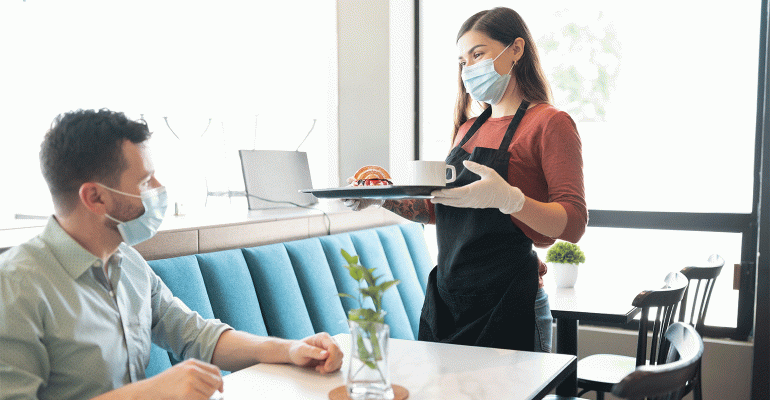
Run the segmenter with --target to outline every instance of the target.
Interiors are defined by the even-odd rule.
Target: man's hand
[[[157,399],[177,399],[182,400],[193,399],[208,400],[216,390],[224,391],[223,381],[218,367],[195,359],[190,359],[180,363],[153,377],[125,387],[137,390],[138,398]]]
[[[340,369],[344,355],[335,341],[328,333],[322,332],[294,342],[290,347],[288,352],[291,363],[299,366],[314,367],[319,373],[324,374],[334,372]]]
[[[498,208],[503,214],[511,214],[521,210],[525,201],[525,197],[520,189],[511,185],[492,168],[467,160],[462,163],[470,171],[480,176],[480,180],[461,187],[437,190],[430,194],[435,197],[430,201],[433,203],[462,208]]]

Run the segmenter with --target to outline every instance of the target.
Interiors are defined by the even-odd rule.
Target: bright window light
[[[189,209],[231,204],[232,198],[207,196],[207,192],[244,191],[238,149],[300,150],[308,152],[314,184],[323,188],[338,179],[329,175],[329,134],[327,121],[336,82],[336,5],[332,2],[303,2],[299,13],[294,3],[241,1],[204,2],[186,1],[139,1],[124,2],[42,1],[7,1],[0,4],[0,94],[0,165],[6,190],[0,200],[0,226],[8,224],[15,214],[46,215],[52,211],[50,196],[38,168],[38,150],[44,134],[57,114],[80,108],[109,108],[135,118],[145,117],[153,134],[151,145],[159,179],[168,187],[171,204],[182,201]],[[238,207],[247,209],[244,197]]]

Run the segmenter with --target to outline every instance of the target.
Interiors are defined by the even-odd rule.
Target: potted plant
[[[344,266],[349,272],[350,276],[359,283],[358,294],[355,296],[341,292],[339,296],[355,299],[358,303],[360,308],[352,309],[348,312],[348,320],[351,336],[351,347],[350,360],[346,382],[348,396],[353,400],[374,398],[381,399],[393,399],[394,395],[390,381],[387,352],[389,336],[389,327],[384,322],[386,312],[382,308],[382,297],[385,291],[399,283],[398,279],[378,283],[382,276],[374,276],[375,268],[366,268],[358,263],[358,256],[352,256],[342,249],[341,253],[348,264]],[[364,303],[367,298],[371,299],[374,309],[365,307]]]
[[[559,241],[549,248],[546,257],[546,262],[550,264],[554,270],[556,282],[556,286],[560,288],[573,288],[577,279],[579,264],[585,263],[585,255],[578,245],[569,242]]]

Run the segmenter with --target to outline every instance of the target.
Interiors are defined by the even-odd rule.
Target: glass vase
[[[393,399],[394,397],[390,379],[388,357],[389,325],[382,323],[363,321],[354,321],[348,320],[351,336],[351,344],[350,361],[346,380],[347,392],[352,400],[358,400]]]

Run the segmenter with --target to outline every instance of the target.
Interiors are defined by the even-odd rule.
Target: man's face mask
[[[144,191],[139,195],[131,194],[116,190],[99,183],[96,184],[115,193],[127,196],[141,199],[145,210],[143,214],[135,219],[128,221],[121,221],[105,213],[108,218],[118,223],[117,228],[124,242],[130,246],[143,242],[151,238],[157,233],[158,229],[162,222],[168,205],[168,196],[164,186]]]

